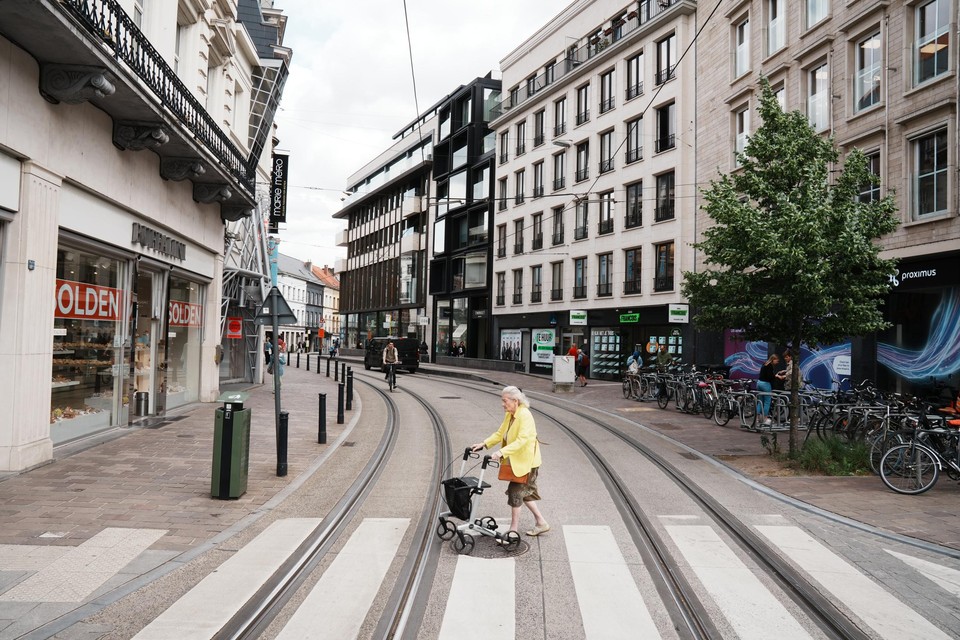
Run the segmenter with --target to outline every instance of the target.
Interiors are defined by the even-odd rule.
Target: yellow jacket
[[[541,458],[538,445],[535,421],[528,407],[520,406],[515,411],[513,424],[510,425],[511,414],[506,413],[503,421],[498,430],[484,441],[485,447],[489,449],[495,445],[503,442],[505,436],[508,443],[500,449],[501,455],[509,459],[514,475],[521,476],[527,474],[530,470],[541,466]]]

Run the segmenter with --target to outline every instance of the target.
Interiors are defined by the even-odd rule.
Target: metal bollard
[[[339,381],[339,363],[335,361],[334,364],[334,379],[335,381]]]
[[[338,383],[338,394],[337,417],[337,424],[344,424],[344,383]]]
[[[326,377],[330,378],[330,369],[332,357],[328,357],[327,360],[326,373]],[[318,371],[319,373],[319,369],[318,367]]]
[[[300,352],[298,351],[296,355],[296,368],[300,369]]]
[[[279,427],[277,447],[277,476],[282,477],[287,475],[287,470],[288,412],[281,411],[279,417]]]
[[[310,355],[308,352],[306,355],[306,371],[309,372],[310,370]]]
[[[341,378],[341,381],[346,382],[346,375],[347,363],[342,361],[341,366],[341,370],[340,374]]]
[[[327,439],[326,428],[326,393],[319,393],[319,413],[318,436],[318,444],[326,444]]]
[[[346,386],[346,410],[352,410],[353,388],[353,374],[352,367],[347,369]]]

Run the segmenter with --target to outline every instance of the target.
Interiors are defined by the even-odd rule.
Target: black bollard
[[[319,393],[319,413],[318,436],[318,444],[326,444],[327,439],[326,428],[326,393]]]
[[[342,382],[346,382],[346,372],[347,366],[346,362],[342,362],[341,365],[340,378]]]
[[[338,383],[338,394],[337,417],[337,424],[344,424],[344,383]]]
[[[311,354],[307,353],[306,358],[306,371],[309,372],[310,370],[310,355]]]
[[[287,475],[288,414],[289,413],[281,410],[279,420],[279,427],[277,447],[277,476],[282,477]]]
[[[296,355],[296,368],[300,369],[300,352],[298,351]]]
[[[339,381],[339,369],[340,371],[339,363],[335,361],[334,364],[334,379],[335,381]]]
[[[352,367],[347,369],[346,380],[346,410],[352,410],[353,388],[353,374]]]
[[[326,377],[330,378],[330,369],[332,357],[328,357],[327,360],[326,373]],[[319,369],[318,367],[318,371],[319,373]]]

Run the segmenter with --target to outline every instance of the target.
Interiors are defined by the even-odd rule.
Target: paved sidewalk
[[[288,475],[278,478],[272,384],[249,387],[252,422],[248,490],[239,500],[211,499],[210,484],[214,413],[219,404],[197,404],[177,411],[144,427],[119,429],[85,445],[57,449],[57,460],[25,473],[0,478],[0,639],[18,636],[18,626],[51,620],[175,557],[184,560],[249,523],[264,505],[297,483],[297,478],[331,447],[361,411],[358,398],[342,425],[337,425],[337,382],[325,375],[325,358],[320,373],[288,365],[283,381],[282,402],[289,415]],[[960,516],[957,512],[959,486],[944,475],[933,490],[921,496],[901,496],[888,491],[878,478],[760,477],[753,479],[792,498],[864,523],[931,543],[960,549]],[[719,457],[765,454],[758,435],[731,428],[720,428],[705,419],[623,399],[619,383],[594,381],[566,396],[583,404],[627,416],[708,456]],[[552,381],[543,377],[427,365],[423,371],[515,385],[525,389],[552,392]],[[67,555],[77,565],[94,568],[86,573],[44,574],[42,568]],[[319,393],[326,393],[327,445],[318,444]],[[141,558],[121,574],[110,564],[129,557]],[[56,594],[56,602],[36,603],[37,593]],[[357,370],[363,365],[359,359],[346,361]]]

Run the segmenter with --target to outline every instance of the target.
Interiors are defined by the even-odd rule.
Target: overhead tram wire
[[[406,0],[403,3],[406,32],[413,90],[416,114],[416,122],[418,137],[420,141],[419,147],[422,163],[426,161],[423,145],[422,120],[419,108],[416,82],[415,69],[412,51],[412,40],[410,34],[409,18],[407,4]]]

